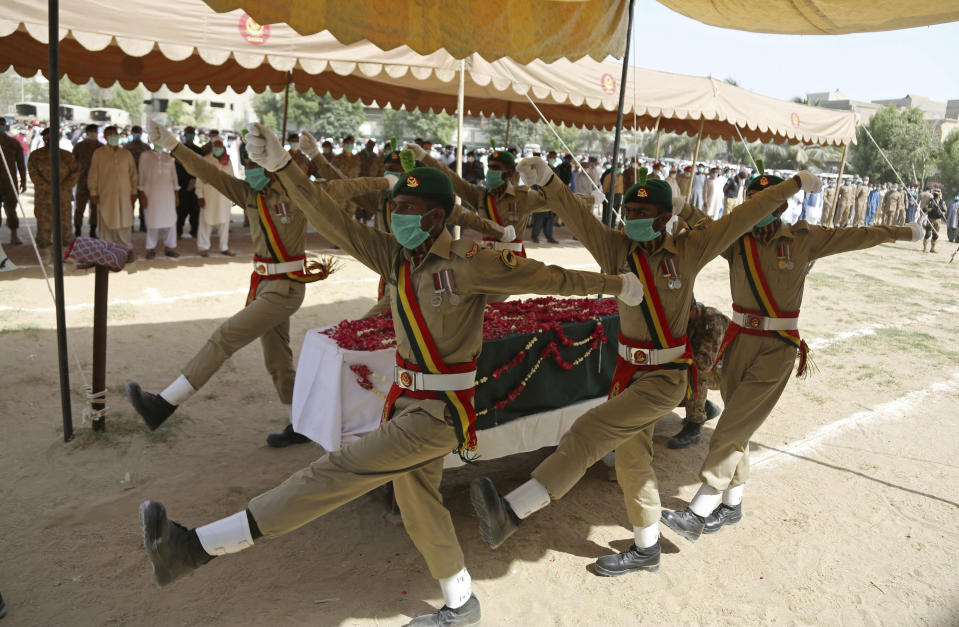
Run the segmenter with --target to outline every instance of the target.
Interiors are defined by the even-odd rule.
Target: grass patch
[[[115,304],[108,307],[107,317],[108,321],[134,320],[136,316],[136,309],[133,305],[125,304]]]
[[[892,327],[876,329],[873,334],[858,337],[842,343],[837,343],[822,350],[822,354],[831,355],[846,354],[858,352],[869,355],[885,355],[892,351],[899,352],[906,352],[919,355],[926,359],[937,357],[943,357],[950,360],[959,360],[959,351],[949,349],[950,344],[926,333]],[[842,367],[837,364],[834,368],[838,370]]]
[[[26,332],[37,331],[41,329],[39,323],[32,321],[25,321],[23,322],[7,324],[0,328],[0,335],[9,333]]]

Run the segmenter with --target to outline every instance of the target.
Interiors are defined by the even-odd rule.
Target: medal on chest
[[[674,256],[668,254],[661,263],[661,268],[664,276],[667,280],[667,284],[670,289],[677,290],[682,287],[682,281],[679,272],[678,265]]]
[[[283,224],[289,224],[291,220],[288,209],[287,204],[283,202],[279,202],[274,205],[273,211],[278,217],[279,221]]]
[[[451,269],[445,269],[433,274],[433,295],[430,303],[435,307],[439,307],[442,303],[442,296],[444,292],[449,293],[449,303],[454,306],[460,302],[460,297],[456,292],[455,280]]]
[[[792,258],[791,243],[787,241],[780,241],[777,245],[777,258],[778,260],[777,265],[780,270],[791,270],[795,267]]]

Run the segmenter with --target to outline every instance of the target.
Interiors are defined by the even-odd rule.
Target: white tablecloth
[[[333,451],[379,426],[384,399],[390,387],[395,359],[395,348],[376,351],[355,351],[342,349],[319,328],[307,332],[301,349],[293,397],[293,425],[296,432],[305,435],[328,451]],[[478,432],[478,453],[481,459],[490,459],[555,445],[576,419],[586,411],[604,401],[605,396],[580,402],[563,408],[530,415]],[[349,366],[360,364],[367,366],[377,375],[367,377],[382,396],[361,387],[357,382],[358,376]],[[458,456],[451,453],[445,460],[445,467],[463,464]]]

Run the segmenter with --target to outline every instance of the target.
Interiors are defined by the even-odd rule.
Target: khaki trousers
[[[661,508],[657,480],[651,465],[653,455],[652,439],[655,422],[675,408],[685,394],[687,379],[685,371],[677,370],[638,371],[630,384],[623,392],[580,417],[562,438],[556,450],[532,472],[533,477],[545,486],[552,499],[560,499],[576,484],[593,464],[614,449],[617,479],[623,492],[628,518],[633,526],[647,527],[659,521]]]
[[[717,491],[745,483],[749,475],[749,441],[775,406],[791,376],[798,350],[773,337],[739,334],[729,347],[723,358],[724,369],[721,392],[725,405],[709,444],[709,450],[700,472],[701,481]]]
[[[48,245],[52,243],[52,238],[53,218],[50,204],[36,203],[34,213],[36,220],[36,238],[38,245]],[[74,238],[74,232],[71,230],[73,209],[71,200],[66,200],[61,203],[61,226],[62,242],[63,246],[67,246]]]
[[[249,510],[264,536],[271,538],[290,532],[391,480],[406,531],[425,560],[433,577],[439,579],[451,577],[462,569],[465,563],[448,510],[444,506],[439,488],[443,469],[443,458],[457,446],[457,440],[453,426],[434,414],[444,414],[442,404],[433,401],[429,412],[421,402],[395,412],[394,417],[374,431],[334,452],[325,455],[291,476],[280,485],[252,499],[249,504]]]
[[[295,373],[290,345],[290,316],[298,310],[305,296],[305,284],[284,279],[261,281],[258,286],[256,299],[249,305],[235,314],[220,325],[202,348],[184,368],[182,372],[194,389],[199,390],[231,355],[257,338],[261,341],[266,369],[270,373],[281,402],[288,405],[292,403]]]

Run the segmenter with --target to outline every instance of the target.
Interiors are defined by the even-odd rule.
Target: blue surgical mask
[[[184,136],[184,142],[187,143],[192,143],[195,137],[195,133],[185,133]]]
[[[221,157],[224,153],[224,148],[222,147],[217,146],[212,148],[212,154],[217,157]]]
[[[263,168],[246,168],[244,175],[246,181],[254,191],[260,191],[269,185],[270,181]]]
[[[769,214],[758,222],[756,223],[755,227],[758,228],[764,227],[768,225],[777,220],[779,216],[775,214]]]
[[[493,190],[499,188],[504,184],[503,171],[488,169],[485,175],[485,179],[486,185],[489,190]]]
[[[429,233],[423,230],[421,225],[423,216],[414,214],[407,214],[391,213],[391,228],[394,236],[398,243],[405,248],[412,250],[419,246],[428,239]]]
[[[119,142],[119,136],[114,134],[107,137],[107,141],[109,145],[114,147],[118,146]]]
[[[136,133],[132,134],[132,139],[135,141],[139,141],[141,138],[141,134],[139,133]]]
[[[640,218],[642,219],[625,220],[625,231],[628,237],[633,240],[639,242],[647,242],[659,237],[662,231],[654,231],[653,226],[654,218]]]

